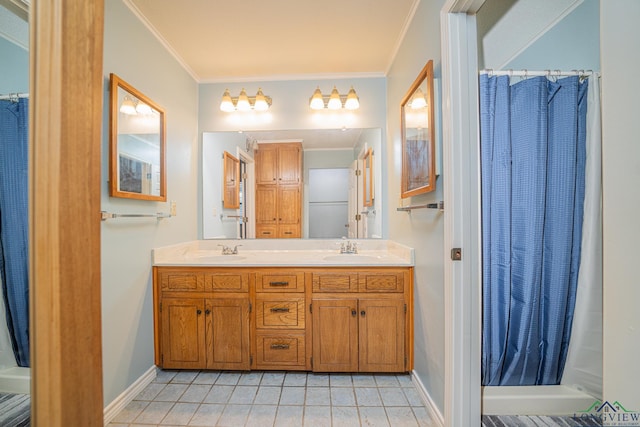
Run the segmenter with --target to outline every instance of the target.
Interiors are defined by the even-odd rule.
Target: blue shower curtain
[[[482,385],[553,385],[560,384],[570,338],[580,258],[584,192],[587,81],[581,82],[578,76],[551,81],[544,77],[532,78],[510,85],[508,76],[491,77],[485,74],[480,77],[482,228],[483,262],[483,318]]]
[[[14,352],[18,366],[29,366],[30,355],[29,350],[29,320],[28,233],[28,99],[22,98],[17,102],[0,100],[0,270],[6,307],[6,319],[11,337]]]

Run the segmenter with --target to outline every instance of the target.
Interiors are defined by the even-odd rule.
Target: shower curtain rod
[[[27,98],[29,97],[29,93],[9,93],[11,94],[0,95],[0,100],[16,100],[19,98]]]
[[[533,71],[524,69],[522,70],[499,70],[485,69],[478,72],[481,74],[488,74],[491,76],[502,76],[506,75],[510,76],[523,77],[546,76],[550,77],[559,76],[590,76],[592,75],[599,76],[599,73],[591,70],[573,70],[569,71],[559,70],[553,70]]]

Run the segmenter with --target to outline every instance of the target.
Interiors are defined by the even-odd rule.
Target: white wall
[[[610,402],[618,401],[629,410],[640,412],[640,370],[637,365],[640,352],[640,317],[638,309],[640,294],[637,269],[640,237],[640,229],[637,218],[640,207],[640,193],[637,186],[640,181],[640,148],[637,123],[640,116],[639,92],[635,87],[635,72],[640,66],[640,25],[640,3],[636,0],[603,0],[600,5],[603,144],[603,207],[604,257],[603,261],[604,289],[604,398]]]
[[[198,147],[197,128],[198,89],[195,82],[120,0],[105,1],[104,78],[105,87],[104,98],[102,176],[102,210],[123,213],[144,213],[169,212],[169,200],[177,202],[177,216],[169,219],[114,219],[102,223],[102,296],[104,405],[112,401],[154,364],[151,248],[196,239]],[[167,203],[112,198],[108,197],[108,73],[114,73],[162,106],[166,110],[167,131]]]
[[[28,92],[29,84],[29,52],[15,44],[0,36],[0,95],[19,92],[21,93]]]
[[[444,220],[442,213],[429,209],[414,210],[410,213],[396,211],[400,197],[401,166],[400,102],[419,73],[429,59],[434,59],[434,75],[439,79],[441,74],[440,33],[439,13],[444,1],[421,1],[388,75],[387,106],[387,138],[388,198],[387,214],[389,223],[389,238],[414,248],[415,252],[414,317],[415,330],[414,339],[415,371],[441,414],[444,414],[444,289],[444,258],[443,254]],[[429,203],[442,200],[443,178],[438,178],[436,191],[411,198],[411,204]],[[439,128],[442,123],[435,123]]]

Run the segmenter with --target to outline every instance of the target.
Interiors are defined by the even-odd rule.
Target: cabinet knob
[[[355,317],[357,316],[357,311],[354,309],[352,309],[351,312],[352,316]]]
[[[363,318],[366,314],[366,313],[363,309],[360,313]]]
[[[205,311],[205,315],[209,315],[211,312],[211,310],[210,309],[206,309]]]
[[[197,311],[197,315],[201,315],[202,314],[202,310],[198,309]]]

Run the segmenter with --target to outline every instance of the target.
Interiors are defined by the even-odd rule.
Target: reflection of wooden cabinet
[[[223,207],[227,209],[238,209],[240,201],[239,202],[240,164],[238,159],[224,150],[223,157],[223,174],[224,178],[223,183]]]
[[[256,238],[301,238],[301,188],[302,152],[300,143],[288,143],[286,144],[260,144],[255,156],[256,160]]]
[[[412,370],[412,267],[340,267],[318,268],[302,267],[154,267],[154,311],[156,364],[167,369],[272,370],[312,370],[318,372],[406,372]]]
[[[289,185],[296,185],[301,183],[302,148],[300,143],[269,143],[265,144],[259,144],[259,147],[255,154],[256,168],[256,185],[272,185],[276,184]]]

